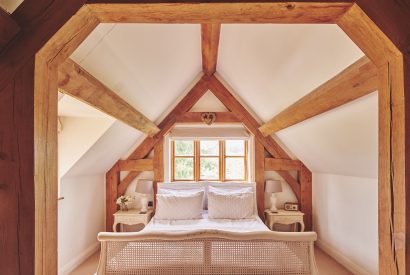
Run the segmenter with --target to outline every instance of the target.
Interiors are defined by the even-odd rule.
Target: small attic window
[[[172,181],[247,181],[248,177],[247,169],[248,161],[248,139],[173,139],[171,142],[171,171]]]

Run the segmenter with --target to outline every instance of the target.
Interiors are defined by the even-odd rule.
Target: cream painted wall
[[[59,275],[63,275],[67,274],[89,256],[99,249],[99,243],[97,240],[97,234],[105,229],[105,174],[91,176],[64,178],[61,179],[61,190],[64,195],[64,199],[58,202],[58,261]]]
[[[106,131],[113,124],[115,120],[107,116],[99,118],[93,117],[61,117],[60,119],[62,126],[62,130],[58,136],[58,144],[59,178],[62,178],[69,170]]]
[[[378,274],[378,181],[374,178],[364,178],[326,174],[313,173],[313,217],[314,229],[318,235],[318,239],[317,244],[323,248],[326,252],[335,258],[355,274]]]

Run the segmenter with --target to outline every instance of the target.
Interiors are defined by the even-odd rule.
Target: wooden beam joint
[[[265,171],[299,171],[301,170],[302,162],[298,160],[281,159],[273,158],[265,158]]]

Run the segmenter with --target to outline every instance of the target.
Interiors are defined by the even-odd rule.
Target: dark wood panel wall
[[[34,269],[34,198],[34,123],[34,98],[33,94],[34,84],[34,58],[32,58],[18,71],[14,79],[11,79],[6,87],[0,90],[0,273],[5,275],[12,274],[34,274]]]

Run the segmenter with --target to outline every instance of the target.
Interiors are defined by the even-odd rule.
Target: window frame
[[[170,139],[171,147],[170,145],[171,153],[170,161],[171,163],[171,182],[230,182],[234,181],[239,182],[247,182],[249,177],[248,173],[249,151],[248,152],[249,144],[249,139],[239,139],[244,141],[244,156],[226,156],[226,139],[211,139],[209,140],[215,140],[219,142],[219,156],[200,156],[200,142],[207,139],[183,138],[185,139]],[[194,164],[193,179],[175,179],[175,162],[176,158],[193,158]],[[219,169],[218,173],[219,177],[218,179],[206,179],[200,177],[200,162],[201,158],[218,158]],[[226,158],[239,158],[244,160],[244,179],[226,179]],[[175,141],[179,140],[192,141],[194,142],[194,156],[175,156]],[[232,139],[227,139],[228,140],[234,140]]]
[[[224,173],[223,177],[224,181],[247,181],[248,177],[248,140],[244,139],[244,155],[242,156],[228,156],[226,153],[226,144],[224,139],[223,148],[223,173]],[[243,159],[244,163],[244,179],[246,180],[238,179],[228,179],[226,176],[226,160],[229,158],[238,158]]]
[[[194,143],[193,150],[194,148],[193,155],[191,156],[176,156],[175,153],[175,143],[173,139],[171,142],[171,170],[172,172],[171,177],[171,181],[183,181],[190,182],[195,181],[196,176],[195,173],[196,169],[195,168],[196,162],[195,158],[196,154],[196,149],[195,142],[196,141],[192,140]],[[175,172],[175,160],[178,158],[192,158],[193,160],[193,179],[175,179],[175,175],[174,170]],[[191,141],[191,139],[182,139],[185,140]]]

